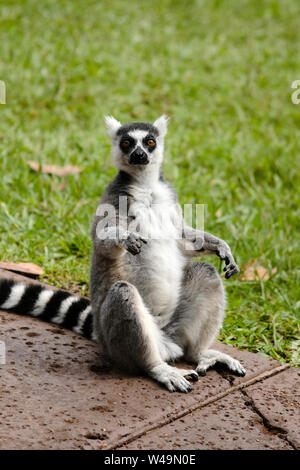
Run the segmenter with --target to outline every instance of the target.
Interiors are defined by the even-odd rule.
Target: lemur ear
[[[163,115],[157,119],[153,124],[159,131],[160,136],[163,137],[166,135],[167,131],[167,127],[169,119],[166,115]]]
[[[111,116],[105,116],[105,122],[107,130],[108,133],[111,138],[115,137],[118,130],[121,126],[121,123]]]

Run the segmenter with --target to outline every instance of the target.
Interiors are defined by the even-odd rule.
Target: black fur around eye
[[[123,152],[127,153],[133,146],[135,142],[132,138],[128,136],[124,136],[121,141],[120,143],[120,147],[123,151]]]
[[[143,140],[143,144],[146,149],[149,151],[147,152],[152,152],[156,147],[156,143],[155,138],[151,135],[147,135]]]

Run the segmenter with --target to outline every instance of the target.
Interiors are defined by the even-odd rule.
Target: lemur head
[[[105,117],[106,124],[108,132],[112,140],[112,154],[117,168],[132,173],[138,171],[142,171],[148,166],[156,166],[160,167],[163,159],[164,138],[167,131],[167,118],[164,114],[152,124],[141,122],[122,124],[114,118],[110,116]]]

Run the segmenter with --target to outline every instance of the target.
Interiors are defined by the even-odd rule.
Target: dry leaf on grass
[[[43,173],[52,174],[60,176],[65,176],[67,175],[80,173],[82,170],[82,168],[75,166],[69,165],[63,166],[65,167],[60,167],[56,165],[51,165],[41,164],[37,162],[31,161],[27,161],[28,165],[35,171],[40,171]]]
[[[44,270],[42,268],[35,264],[31,263],[22,263],[0,262],[0,268],[3,269],[16,272],[19,273],[33,275],[37,276],[40,275],[44,274]]]
[[[256,260],[253,260],[241,267],[241,271],[242,271],[241,275],[239,276],[239,280],[246,281],[268,280],[270,278],[270,274],[268,270],[264,267],[257,264],[256,265]],[[271,274],[275,274],[277,271],[277,267],[274,267],[271,272]]]
[[[59,186],[59,190],[63,190],[68,186],[67,182],[62,182],[64,183],[60,183]]]

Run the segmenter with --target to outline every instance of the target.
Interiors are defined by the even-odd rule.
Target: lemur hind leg
[[[226,302],[222,281],[215,268],[210,264],[203,262],[191,263],[186,267],[182,287],[182,293],[180,302],[175,313],[173,321],[165,329],[166,333],[178,344],[184,349],[185,358],[190,361],[197,363],[197,371],[200,375],[204,375],[208,369],[219,363],[223,364],[233,373],[243,376],[246,372],[244,368],[238,361],[223,353],[209,348],[209,347],[215,339],[222,324]]]
[[[195,371],[178,369],[167,364],[166,360],[172,360],[182,356],[183,352],[181,348],[165,335],[158,327],[145,305],[136,287],[126,281],[117,281],[110,289],[102,305],[100,313],[96,318],[96,330],[103,349],[103,355],[118,367],[129,372],[145,371],[149,375],[172,391],[188,392],[192,389],[185,377],[190,376],[193,380],[199,377]]]

